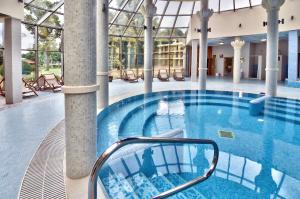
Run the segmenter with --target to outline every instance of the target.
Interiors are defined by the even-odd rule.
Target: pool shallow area
[[[174,136],[178,137],[211,139],[217,142],[220,150],[219,162],[213,175],[206,181],[171,197],[172,198],[299,198],[300,186],[300,101],[282,98],[271,98],[265,102],[263,113],[258,116],[251,116],[249,112],[249,102],[261,96],[255,94],[208,91],[169,91],[131,97],[116,103],[103,110],[98,116],[98,156],[114,142],[122,138],[136,136],[163,136],[171,130],[182,129],[182,133],[175,133]],[[184,145],[171,144],[137,145],[126,147],[109,159],[100,175],[101,182],[110,198],[149,198],[203,174],[208,168],[212,158],[212,148],[208,146]]]

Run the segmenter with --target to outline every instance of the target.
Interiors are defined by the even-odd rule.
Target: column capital
[[[198,10],[197,14],[200,18],[201,21],[205,20],[206,21],[210,20],[209,19],[213,14],[213,10],[211,9],[203,9],[199,11]]]
[[[157,9],[153,3],[148,3],[150,4],[146,3],[148,4],[145,3],[145,5],[142,5],[141,10],[142,15],[145,17],[149,18],[153,18],[153,17],[156,13]]]
[[[235,49],[240,49],[244,46],[245,42],[246,41],[242,41],[237,39],[236,40],[231,42],[231,46]]]
[[[281,6],[285,3],[285,0],[262,0],[262,5],[267,11],[274,10],[279,10]]]

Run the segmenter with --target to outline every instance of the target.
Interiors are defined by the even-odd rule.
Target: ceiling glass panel
[[[159,29],[157,33],[157,37],[171,37],[172,33],[172,29],[165,29],[161,28],[163,29]]]
[[[50,9],[55,6],[55,5],[61,1],[62,0],[35,0],[30,4],[32,5],[46,9]]]
[[[193,14],[196,14],[200,9],[200,3],[198,0],[195,4],[193,12]]]
[[[116,8],[117,9],[121,9],[123,5],[128,1],[126,0],[112,0],[110,4],[109,3],[109,7]]]
[[[155,35],[159,37],[185,37],[190,20],[192,14],[196,14],[200,9],[200,4],[199,0],[195,1],[175,0],[177,1],[159,0],[153,0],[157,8],[157,12],[153,20],[153,25],[155,28]],[[113,35],[129,37],[142,37],[144,31],[143,27],[144,23],[144,19],[141,14],[140,7],[143,0],[109,0],[109,15],[110,27],[109,34]],[[40,25],[55,27],[63,27],[64,23],[63,12],[64,14],[64,6],[62,6],[54,13],[48,12],[45,10],[51,10],[55,5],[62,0],[24,0],[25,3],[31,3],[24,8],[25,17],[25,21],[35,24],[46,14],[52,14]],[[209,8],[213,9],[215,12],[224,11],[248,7],[250,7],[249,0],[209,0]],[[262,0],[251,0],[251,5],[253,6],[260,5]]]
[[[189,16],[178,16],[175,24],[175,27],[188,27],[189,21],[190,23],[190,19],[191,17]]]
[[[250,4],[249,0],[235,0],[235,7],[236,9],[248,7],[250,6]]]
[[[167,11],[166,9],[165,15],[176,15],[178,10],[178,8],[180,4],[180,2],[176,1],[171,1],[168,6]]]
[[[251,4],[252,6],[261,5],[262,1],[263,0],[251,0]]]
[[[167,4],[167,1],[158,0],[156,4],[157,10],[156,14],[158,15],[162,15],[164,11]]]
[[[179,15],[190,14],[192,13],[192,9],[193,9],[194,2],[183,2],[180,9],[179,14]]]
[[[125,33],[124,36],[128,36],[137,37],[139,36],[142,30],[142,28],[134,27],[128,27],[128,28]]]
[[[161,16],[155,16],[153,19],[153,25],[154,27],[158,27],[159,25],[160,19],[161,21]]]
[[[137,7],[140,2],[140,0],[129,0],[125,7],[124,6],[124,10],[134,12],[135,11]]]
[[[114,23],[115,24],[123,25],[127,25],[129,20],[133,13],[121,12]]]
[[[223,11],[230,10],[234,9],[233,0],[220,0],[220,11]]]
[[[131,22],[130,25],[131,26],[138,26],[142,27],[144,24],[144,19],[142,15],[138,13],[139,14],[134,15],[134,17],[133,17]]]
[[[218,12],[219,10],[219,0],[212,0],[214,1],[209,1],[209,8],[214,10],[214,12]],[[233,1],[231,0],[224,0],[227,1]]]
[[[175,20],[175,16],[164,16],[161,23],[160,27],[173,27]]]
[[[188,29],[186,28],[175,28],[173,32],[172,37],[185,37]]]

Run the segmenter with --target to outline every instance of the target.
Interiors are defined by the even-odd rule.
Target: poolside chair
[[[166,69],[160,69],[158,73],[158,79],[162,81],[169,81],[169,77],[168,73]]]
[[[0,82],[0,95],[5,96],[5,92],[4,83],[4,78],[2,78]]]
[[[177,81],[184,81],[185,80],[182,69],[175,69],[173,73],[173,78]]]
[[[33,86],[28,82],[24,79],[22,77],[22,91],[23,97],[37,96],[38,96],[38,95]],[[2,96],[5,96],[5,88],[4,83],[5,85],[5,79],[3,78],[0,83],[0,92]]]
[[[108,78],[110,83],[111,82],[113,81],[113,75],[109,74]]]
[[[137,77],[133,71],[134,70],[128,70],[124,71],[124,80],[127,81],[132,82],[130,83],[134,82],[138,82],[138,78]]]
[[[39,90],[53,90],[51,91],[56,92],[61,91],[62,82],[52,73],[53,74],[43,74],[37,79],[35,85],[36,83],[36,88]]]
[[[36,92],[34,87],[33,86],[33,85],[28,82],[23,78],[22,77],[23,86],[22,91],[23,97],[26,97],[35,96],[33,95],[38,96],[37,92]]]

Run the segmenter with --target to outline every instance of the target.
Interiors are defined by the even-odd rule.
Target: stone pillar
[[[191,81],[193,82],[197,82],[197,54],[198,42],[199,44],[198,40],[192,40],[192,47],[191,60],[192,58],[191,63]]]
[[[241,76],[241,48],[244,46],[245,42],[240,40],[240,38],[236,38],[234,42],[233,40],[231,43],[231,45],[234,49],[234,60],[233,77],[233,81],[235,84],[240,82]]]
[[[21,50],[21,21],[18,19],[7,17],[4,22],[4,52],[5,86],[5,95],[7,104],[11,104],[18,103],[22,101],[22,73]]]
[[[64,8],[65,26],[64,36],[65,42],[65,84],[62,89],[65,95],[65,129],[66,151],[66,174],[69,178],[76,179],[88,176],[96,159],[96,92],[99,86],[96,83],[96,0],[83,0],[77,1],[69,0],[65,0]]]
[[[201,0],[200,3],[201,8],[198,14],[200,17],[201,28],[200,41],[199,63],[199,89],[202,90],[206,90],[207,67],[207,50],[208,46],[207,42],[208,32],[207,34],[208,25],[208,21],[211,16],[212,16],[214,10],[208,9],[208,0]]]
[[[266,9],[267,13],[267,42],[266,75],[266,95],[269,96],[276,96],[277,88],[277,84],[278,62],[278,41],[279,37],[278,28],[278,20],[279,10],[281,6],[286,1],[284,0],[263,0],[262,2],[262,6]]]
[[[141,7],[141,11],[144,17],[145,24],[144,39],[144,87],[145,93],[153,92],[152,91],[152,82],[153,76],[152,78],[153,62],[153,37],[152,35],[153,27],[152,23],[153,17],[156,12],[156,8],[152,1],[153,0],[145,0],[144,3],[145,4]]]
[[[102,0],[104,1],[97,0],[97,83],[100,85],[99,90],[97,93],[97,104],[99,109],[102,109],[109,105],[109,82],[108,78],[109,72],[108,74],[109,57],[108,52],[109,54],[108,39],[109,41],[108,34],[108,26],[109,22],[108,18],[109,16],[108,11],[109,13],[108,4],[109,4],[108,0]]]
[[[295,30],[289,32],[288,45],[289,50],[288,51],[288,82],[293,82],[297,81],[298,77],[298,34],[297,30]]]

